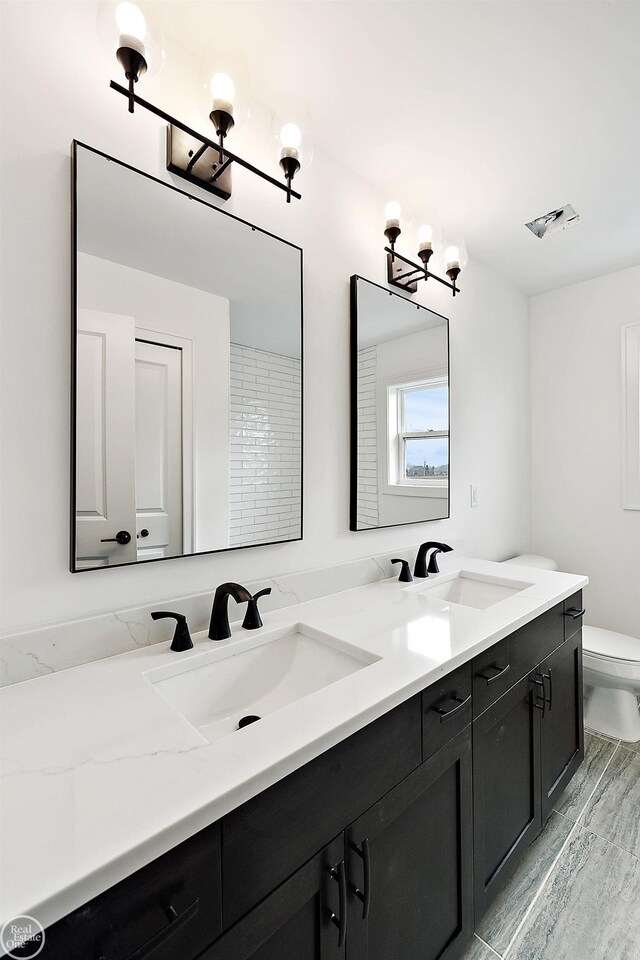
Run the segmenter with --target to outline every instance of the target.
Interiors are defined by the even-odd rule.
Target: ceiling
[[[253,93],[267,104],[277,91],[293,90],[308,102],[316,146],[332,154],[411,211],[414,227],[436,214],[446,230],[463,234],[470,254],[532,294],[640,263],[640,71],[637,51],[640,38],[640,2],[600,2],[596,0],[466,0],[384,0],[316,0],[208,2],[201,0],[164,0],[159,4],[167,33],[200,58],[210,38],[221,32],[236,39],[247,61]],[[578,224],[541,240],[524,227],[525,222],[570,202],[582,217]]]

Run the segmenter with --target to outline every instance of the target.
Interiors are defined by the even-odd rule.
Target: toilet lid
[[[600,628],[588,626],[583,626],[583,648],[585,652],[612,659],[630,661],[640,661],[640,639]]]

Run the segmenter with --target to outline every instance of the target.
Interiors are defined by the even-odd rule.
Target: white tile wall
[[[230,385],[230,546],[290,540],[300,537],[301,518],[301,360],[232,343],[230,355],[231,374]]]
[[[377,365],[377,349],[374,345],[358,351],[357,377],[358,395],[358,447],[357,451],[358,469],[357,502],[357,519],[359,527],[377,527],[379,522],[377,463],[376,381]]]

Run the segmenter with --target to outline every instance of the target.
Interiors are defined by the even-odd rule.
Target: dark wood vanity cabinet
[[[581,595],[576,594],[509,637],[509,663],[515,684],[473,720],[474,786],[474,871],[475,917],[478,922],[550,815],[554,804],[584,757],[581,621],[569,614],[570,625],[565,626],[565,611],[580,609]]]
[[[314,960],[457,960],[464,952],[479,919],[549,815],[555,801],[583,757],[580,599],[578,593],[398,706],[48,929],[42,960]]]

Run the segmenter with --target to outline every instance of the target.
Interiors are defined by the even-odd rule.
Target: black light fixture
[[[285,192],[289,204],[292,198],[301,199],[301,194],[292,188],[292,180],[301,167],[299,149],[301,138],[300,128],[289,121],[282,126],[280,164],[285,182],[276,179],[230,151],[224,142],[235,124],[235,85],[230,75],[223,72],[215,72],[210,83],[212,106],[209,116],[215,130],[217,142],[203,135],[134,93],[135,85],[148,68],[145,40],[148,28],[144,15],[138,6],[128,0],[118,3],[109,0],[102,6],[107,6],[112,29],[114,17],[118,35],[116,57],[122,67],[128,82],[127,88],[111,80],[111,88],[127,98],[131,114],[136,104],[168,122],[167,141],[167,170],[227,200],[231,195],[231,166],[235,163]]]
[[[425,224],[418,229],[418,255],[421,265],[409,259],[396,251],[396,242],[401,233],[400,222],[401,210],[398,202],[391,201],[385,209],[385,226],[384,233],[389,245],[385,247],[387,258],[387,282],[411,294],[417,292],[419,281],[433,279],[451,289],[453,296],[460,292],[457,282],[461,270],[466,264],[466,252],[462,243],[447,246],[445,250],[445,271],[450,280],[448,281],[429,270],[428,265],[437,245],[436,232],[432,226]]]

